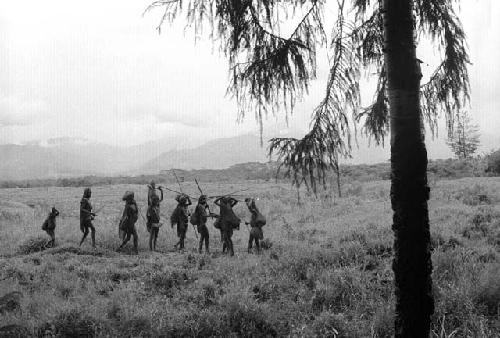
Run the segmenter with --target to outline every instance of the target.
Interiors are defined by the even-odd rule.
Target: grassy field
[[[189,229],[185,253],[175,252],[173,246],[178,237],[168,224],[161,228],[158,245],[160,253],[149,253],[145,223],[141,216],[137,224],[139,235],[139,255],[131,255],[131,245],[122,253],[114,252],[119,243],[117,226],[123,205],[121,198],[125,190],[134,190],[144,216],[146,209],[146,187],[127,185],[93,187],[92,201],[96,210],[102,209],[95,221],[98,249],[92,250],[89,239],[80,249],[78,245],[80,237],[78,210],[83,188],[0,189],[0,297],[15,290],[23,293],[18,306],[0,310],[0,323],[34,336],[84,337],[177,337],[214,336],[255,337],[272,336],[311,337],[387,337],[392,335],[393,296],[391,211],[388,180],[362,183],[352,182],[344,185],[344,198],[326,196],[316,199],[302,195],[302,205],[297,205],[297,192],[288,186],[268,183],[207,184],[203,187],[211,195],[247,188],[269,221],[264,228],[265,249],[260,255],[246,254],[248,231],[244,224],[234,235],[235,257],[222,256],[219,232],[209,223],[212,255],[201,255],[196,252],[197,242],[193,228]],[[500,337],[500,180],[496,178],[466,178],[458,180],[433,181],[430,208],[436,306],[432,328],[434,337]],[[38,251],[47,237],[40,226],[53,204],[61,212],[56,229],[57,247]],[[162,216],[165,223],[176,202],[169,192],[162,204]],[[250,219],[244,203],[239,203],[234,210],[243,219]],[[186,183],[185,190],[195,196],[196,186]]]

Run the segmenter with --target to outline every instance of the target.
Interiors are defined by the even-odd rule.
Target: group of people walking
[[[185,241],[189,223],[196,227],[199,238],[198,252],[202,253],[203,246],[205,246],[205,252],[209,254],[210,233],[207,226],[208,218],[215,218],[214,227],[220,231],[223,251],[233,256],[234,252],[232,239],[233,231],[239,228],[241,221],[234,213],[233,208],[239,201],[233,197],[227,195],[217,197],[213,203],[219,207],[219,214],[212,213],[208,204],[209,197],[203,194],[199,198],[192,214],[189,208],[192,204],[190,196],[180,192],[175,198],[177,205],[170,217],[170,223],[172,228],[176,226],[178,241],[174,246],[181,251],[185,248]],[[116,250],[120,251],[133,238],[134,253],[138,254],[138,236],[136,225],[140,210],[136,203],[133,191],[126,191],[122,199],[125,203],[119,226],[119,236],[122,244]],[[160,204],[163,200],[164,194],[162,187],[156,187],[155,182],[151,182],[148,186],[148,207],[146,217],[146,226],[149,233],[149,247],[151,251],[156,251],[157,242],[159,231],[163,224],[160,215]],[[259,210],[253,198],[246,198],[245,203],[251,215],[250,221],[245,223],[251,227],[249,233],[248,252],[252,253],[254,243],[258,252],[260,251],[260,242],[263,238],[262,228],[266,223],[266,219]],[[80,228],[83,233],[80,242],[81,247],[90,232],[92,245],[95,248],[95,228],[92,222],[96,216],[90,201],[92,193],[90,188],[85,188],[80,203]],[[55,245],[55,237],[56,217],[60,214],[54,206],[41,227],[51,238],[48,244]],[[160,191],[160,197],[156,192]]]

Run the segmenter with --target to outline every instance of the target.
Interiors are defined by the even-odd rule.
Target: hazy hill
[[[162,170],[173,168],[186,169],[219,169],[226,168],[238,163],[253,162],[264,162],[268,161],[266,144],[261,148],[259,136],[247,134],[247,135],[218,139],[210,141],[196,148],[183,150],[173,150],[165,152],[156,158],[148,162],[141,168],[143,173],[157,173]]]
[[[0,174],[3,180],[8,180],[30,178],[42,178],[55,176],[76,175],[81,175],[87,172],[80,169],[80,157],[65,153],[64,154],[58,153],[56,149],[43,147],[36,145],[1,145],[0,148]]]
[[[142,166],[148,161],[158,156],[163,152],[178,147],[174,138],[165,138],[138,145],[126,147],[114,146],[90,141],[85,139],[65,137],[50,139],[44,142],[37,141],[22,145],[9,144],[0,146],[0,177],[4,180],[11,180],[68,177],[87,175],[111,175],[128,173]],[[190,146],[197,146],[200,141],[193,141]]]
[[[0,176],[2,180],[44,179],[49,178],[71,177],[87,175],[107,175],[157,173],[161,170],[170,168],[191,169],[217,169],[226,168],[238,163],[249,162],[266,161],[266,149],[260,147],[260,140],[258,136],[245,135],[231,138],[213,140],[200,146],[202,142],[199,138],[194,137],[179,144],[177,138],[169,137],[133,146],[115,146],[90,141],[86,139],[69,137],[49,139],[43,142],[37,141],[22,145],[0,145]]]
[[[67,137],[50,139],[44,142],[37,141],[22,145],[0,145],[0,181],[35,179],[60,178],[93,175],[103,176],[157,174],[162,170],[173,168],[180,169],[203,169],[207,170],[228,168],[238,163],[257,162],[267,162],[267,142],[268,136],[264,136],[264,147],[260,146],[260,139],[258,135],[247,134],[235,137],[216,139],[203,144],[200,135],[194,135],[180,143],[176,138],[168,137],[133,146],[115,146],[90,141],[86,139]],[[387,163],[390,156],[389,143],[384,147],[370,146],[366,140],[359,140],[359,148],[353,146],[353,159],[343,160],[343,164],[370,164],[383,162]],[[427,138],[429,159],[448,158],[453,156],[445,142],[445,138]],[[498,148],[500,137],[486,134],[481,136],[481,146],[477,154],[485,153]]]

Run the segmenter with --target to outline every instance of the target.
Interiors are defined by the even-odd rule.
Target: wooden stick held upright
[[[181,192],[182,194],[183,192],[182,187],[178,178],[174,170],[175,169],[171,169],[172,172],[179,186],[179,188]]]
[[[199,191],[202,196],[203,194],[203,192],[196,178],[195,177],[195,182],[197,185]],[[214,217],[212,213],[208,204],[207,202],[207,205],[210,217],[214,218],[212,217]]]
[[[195,182],[199,191],[202,196],[203,194],[203,193],[202,189],[201,189],[199,184],[196,178],[195,177]]]

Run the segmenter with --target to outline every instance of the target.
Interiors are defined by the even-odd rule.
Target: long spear
[[[195,177],[195,182],[201,195],[203,195],[203,192],[196,178]],[[212,218],[216,216],[213,216],[214,214],[213,215],[208,204],[207,205],[207,209],[208,207],[210,217],[212,217]]]
[[[183,194],[191,198],[193,198],[193,197],[187,194],[180,192],[176,190],[171,189],[165,186],[158,186],[171,192],[173,192],[179,194]]]
[[[198,189],[201,195],[203,195],[203,193],[202,189],[201,189],[199,184],[196,178],[194,179]]]
[[[169,191],[174,192],[180,194],[181,194],[181,192],[171,189],[165,186],[158,186]]]
[[[174,169],[171,169],[172,172],[179,186],[181,193],[183,193],[182,187],[178,178],[176,174]]]
[[[239,190],[232,192],[228,194],[218,195],[208,197],[211,198],[216,198],[226,196],[244,196],[242,195],[234,195],[237,193],[246,191],[251,189],[250,188],[246,188],[246,189]]]

